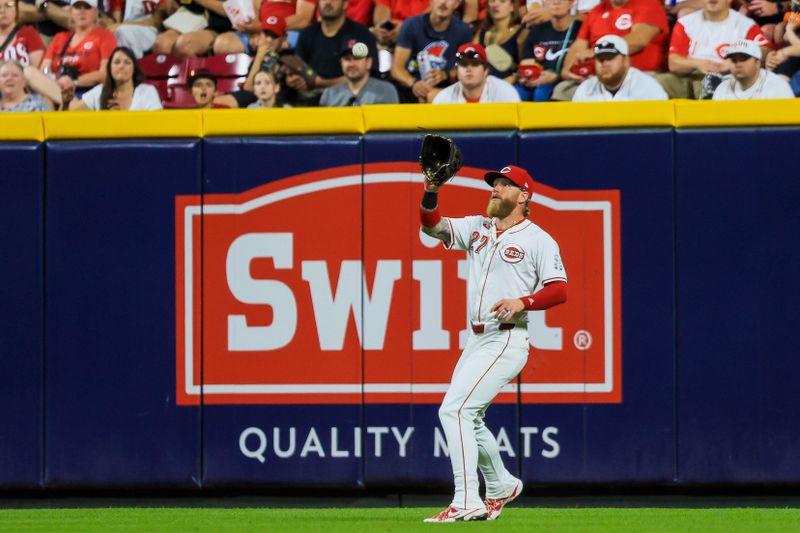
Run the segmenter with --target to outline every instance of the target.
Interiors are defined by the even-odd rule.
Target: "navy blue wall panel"
[[[361,459],[365,453],[371,453],[371,446],[364,443],[366,434],[361,434],[361,406],[311,405],[205,405],[203,409],[204,423],[203,441],[204,457],[204,472],[203,485],[208,487],[269,486],[323,486],[356,487],[361,485]],[[389,445],[389,440],[384,435],[384,441]]]
[[[45,479],[47,486],[196,486],[199,482],[199,410],[175,406],[175,195],[200,193],[201,154],[199,140],[181,141],[51,142],[47,146],[46,259],[46,431]]]
[[[3,427],[0,431],[0,487],[164,487],[452,485],[451,465],[440,443],[437,399],[377,400],[367,392],[333,397],[317,390],[308,397],[212,395],[215,380],[237,375],[245,386],[290,367],[296,371],[293,386],[325,379],[301,351],[242,357],[235,352],[198,355],[207,390],[194,405],[176,405],[176,266],[176,195],[193,195],[211,205],[254,199],[262,191],[283,191],[283,178],[319,171],[301,183],[349,175],[355,185],[363,162],[371,172],[393,172],[379,163],[402,162],[405,173],[416,168],[421,133],[354,136],[0,144],[3,193],[0,223],[13,230],[3,233],[5,287],[0,303],[0,384]],[[490,430],[503,435],[505,465],[528,483],[674,482],[683,483],[797,482],[800,478],[795,376],[800,370],[792,335],[792,304],[797,298],[795,229],[800,225],[794,155],[800,128],[679,130],[663,129],[544,132],[455,132],[467,167],[498,168],[512,162],[529,169],[537,182],[561,191],[621,191],[622,403],[531,403],[497,403],[486,412]],[[315,327],[306,284],[299,276],[302,261],[327,260],[334,278],[340,258],[363,260],[368,275],[378,260],[401,261],[404,277],[420,251],[360,225],[396,205],[414,221],[421,189],[397,184],[400,195],[386,194],[392,187],[331,195],[326,189],[290,198],[299,216],[311,214],[309,223],[284,216],[290,204],[274,205],[281,216],[245,217],[227,225],[206,217],[199,261],[204,270],[203,351],[226,326],[224,257],[218,237],[275,230],[275,218],[295,235],[294,277],[301,327]],[[324,352],[364,383],[380,384],[382,351]],[[407,310],[419,305],[415,285],[404,278],[403,290],[393,294],[390,329],[408,332]],[[409,381],[417,372],[410,340],[407,347]],[[273,267],[264,261],[254,267],[254,280]],[[350,248],[340,256],[328,256],[340,240]],[[711,157],[721,146],[733,147],[735,154]],[[214,286],[218,300],[204,299]],[[440,203],[447,209],[447,190]]]
[[[219,138],[210,138],[205,140],[204,172],[206,193],[239,193],[274,180],[332,167],[356,164],[360,164],[360,140],[356,137],[330,136],[331,137]]]
[[[680,481],[687,482],[779,482],[800,480],[800,459],[795,452],[800,444],[797,421],[800,416],[796,377],[800,370],[794,333],[798,325],[793,308],[800,292],[797,274],[800,252],[796,244],[800,218],[796,200],[800,192],[796,160],[800,128],[715,130],[682,130],[677,133],[678,334],[679,448]]]
[[[0,290],[0,337],[2,344],[0,359],[0,419],[4,422],[0,426],[0,487],[38,487],[42,480],[42,293],[42,238],[43,146],[37,143],[0,143],[0,185],[2,192],[0,198],[0,247],[4,251],[0,269],[4,281]]]
[[[217,405],[217,399],[206,392],[204,396],[203,429],[204,485],[215,486],[304,484],[310,485],[358,486],[362,484],[362,460],[364,440],[356,434],[362,423],[360,396],[354,397],[349,405],[314,405],[300,398],[302,405],[240,405],[260,402],[246,396],[233,396],[228,405]],[[205,202],[214,204],[213,194],[242,193],[277,180],[333,167],[354,165],[360,179],[361,141],[356,137],[209,139],[205,141],[204,160]],[[315,244],[341,242],[350,252],[349,259],[360,259],[361,239],[359,188],[351,186],[352,198],[344,205],[327,205],[325,191],[314,193],[298,200],[297,210],[287,216],[274,217],[266,205],[262,222],[253,222],[245,216],[240,220],[221,224],[238,235],[248,232],[268,232],[276,225],[294,235],[292,275],[299,279],[300,261],[326,259],[326,252],[315,251]],[[262,351],[257,367],[247,379],[262,377],[258,370],[276,364],[300,369],[305,354],[283,351]],[[263,464],[249,452],[243,452],[239,440],[250,427],[261,429],[268,442]],[[224,324],[215,323],[207,312],[204,324],[204,384],[212,385],[217,374],[208,370],[211,359],[220,360],[219,354],[207,353],[212,341],[210,330],[225,331]],[[292,287],[299,302],[299,314],[312,317],[300,322],[298,331],[312,331],[313,319],[303,283]],[[210,242],[204,258],[207,286],[226,283],[209,275],[220,258],[210,252]],[[308,383],[320,377],[309,360],[305,371],[295,371],[293,383]],[[360,373],[360,352],[355,357],[345,356],[338,364]],[[262,436],[253,429],[242,446],[257,450]],[[206,235],[219,226],[214,217],[206,215]],[[206,308],[221,306],[218,301],[210,301],[209,292],[204,292]],[[284,457],[275,451],[275,437],[279,435]],[[320,210],[347,213],[341,217],[322,215]],[[297,441],[294,453],[288,453],[291,433]],[[240,351],[221,355],[234,363]],[[311,237],[298,229],[317,228]],[[257,313],[259,308],[252,304],[247,309]],[[344,217],[352,218],[352,223],[342,224]],[[327,358],[342,357],[337,351]],[[339,266],[331,264],[329,268],[335,272]],[[321,199],[323,206],[313,205]]]
[[[559,457],[548,461],[523,462],[523,474],[537,481],[582,482],[637,481],[669,481],[674,477],[675,433],[674,408],[674,341],[673,292],[674,288],[673,211],[673,132],[665,130],[526,133],[519,136],[519,164],[531,172],[535,180],[560,190],[595,190],[618,189],[621,193],[622,309],[622,403],[565,406],[523,405],[522,426],[545,426],[558,427]]]

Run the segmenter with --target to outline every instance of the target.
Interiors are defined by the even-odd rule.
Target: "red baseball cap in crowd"
[[[269,31],[276,37],[283,37],[286,33],[286,23],[284,18],[274,15],[269,15],[262,20],[261,25],[262,31]]]
[[[487,57],[485,49],[480,43],[465,43],[458,47],[455,58],[457,62],[464,60],[473,60],[483,62],[483,63],[487,62]]]
[[[505,178],[507,179],[522,189],[531,192],[532,189],[533,179],[525,169],[515,166],[507,166],[498,171],[492,171],[488,172],[484,175],[484,179],[490,186],[494,187],[494,181],[498,178]]]

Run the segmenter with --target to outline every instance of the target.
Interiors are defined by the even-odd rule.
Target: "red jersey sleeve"
[[[53,39],[47,49],[45,53],[44,59],[56,59],[60,54],[65,45],[67,40],[71,34],[70,32],[59,32]]]
[[[117,46],[116,38],[113,33],[107,30],[103,29],[99,44],[100,48],[100,56],[101,60],[109,59],[113,51]]]
[[[595,6],[587,15],[584,21],[581,25],[577,34],[576,39],[589,40],[589,29],[597,18],[596,10],[601,6]],[[591,41],[589,44],[592,45]]]
[[[668,29],[668,25],[664,8],[661,3],[655,0],[641,0],[636,8],[634,16],[633,24],[642,23],[650,24],[659,28],[665,33]]]
[[[670,55],[674,54],[683,57],[689,57],[690,39],[682,23],[679,20],[674,26],[671,38],[668,52]]]
[[[759,26],[757,24],[753,24],[747,32],[746,39],[754,41],[758,46],[763,47],[771,47],[770,42],[769,42]]]
[[[45,45],[38,32],[32,27],[28,25],[24,25],[20,30],[16,39],[24,40],[28,53],[41,50],[45,50]]]

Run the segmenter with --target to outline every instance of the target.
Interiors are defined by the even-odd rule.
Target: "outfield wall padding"
[[[415,173],[421,131],[338,134],[30,141],[1,143],[4,289],[0,302],[2,426],[0,430],[0,488],[173,488],[446,486],[453,481],[438,427],[437,406],[457,353],[464,295],[457,257],[428,246],[415,229],[420,188]],[[489,193],[478,190],[481,170],[517,164],[531,170],[538,185],[533,220],[570,231],[559,237],[572,288],[566,310],[547,312],[543,326],[565,346],[580,340],[570,321],[591,325],[599,308],[588,290],[603,265],[577,259],[596,257],[598,224],[572,228],[558,209],[606,203],[618,229],[612,249],[619,300],[613,300],[615,354],[604,371],[616,371],[610,393],[586,386],[601,369],[591,358],[534,347],[527,368],[486,413],[487,426],[499,436],[505,465],[529,484],[655,483],[659,484],[800,483],[796,347],[792,304],[798,297],[796,233],[799,227],[794,149],[800,140],[798,126],[680,129],[658,126],[611,129],[451,131],[466,157],[464,175],[440,196],[444,213],[481,212]],[[298,308],[288,349],[243,350],[229,334],[238,315],[254,333],[285,316],[286,309],[266,306],[267,278],[290,287]],[[442,280],[442,331],[419,341],[420,313],[429,313],[434,280]],[[336,301],[357,265],[363,265],[366,287],[338,319]],[[537,377],[573,371],[585,374],[584,388],[547,391]],[[243,268],[227,243],[245,235],[281,246],[250,245],[255,258]],[[231,280],[236,268],[257,302],[244,302]],[[393,289],[385,320],[381,316],[381,287]],[[336,327],[341,317],[344,334],[337,349]],[[194,127],[188,114],[180,127]]]

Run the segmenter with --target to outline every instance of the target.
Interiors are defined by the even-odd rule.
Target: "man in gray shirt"
[[[346,81],[329,87],[324,90],[320,102],[320,106],[327,107],[356,106],[374,104],[396,104],[400,102],[395,88],[391,83],[370,77],[372,62],[367,45],[360,42],[348,42],[340,54],[341,65]]]

